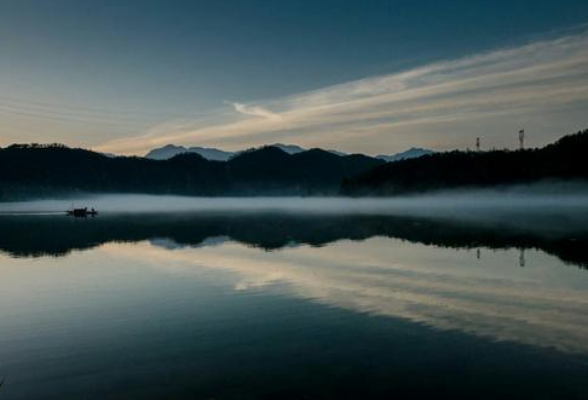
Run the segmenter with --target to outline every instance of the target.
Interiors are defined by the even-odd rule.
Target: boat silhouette
[[[67,215],[77,217],[81,217],[94,216],[98,215],[98,211],[93,208],[89,210],[86,206],[85,208],[73,208],[66,211]]]

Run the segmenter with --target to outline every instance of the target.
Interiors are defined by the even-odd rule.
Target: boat
[[[77,217],[81,217],[94,216],[98,215],[98,211],[93,208],[89,210],[86,206],[85,208],[73,208],[69,210],[67,210],[67,215]]]

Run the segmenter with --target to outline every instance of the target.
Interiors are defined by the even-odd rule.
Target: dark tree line
[[[506,150],[482,152],[456,151],[426,155],[419,158],[386,163],[380,160],[362,155],[339,156],[320,149],[314,149],[291,155],[276,147],[267,147],[243,153],[225,162],[210,161],[194,153],[181,154],[168,160],[155,160],[139,157],[112,157],[82,149],[74,149],[61,145],[14,145],[0,150],[0,200],[80,193],[135,193],[209,196],[290,195],[387,195],[448,189],[530,183],[547,180],[588,180],[588,164],[585,160],[588,152],[588,130],[564,137],[544,148],[515,151]]]
[[[339,156],[319,149],[315,149],[291,155],[276,147],[267,147],[241,154],[226,162],[210,161],[196,154],[181,154],[168,160],[154,160],[138,157],[112,157],[82,149],[74,149],[59,145],[14,145],[0,150],[0,199],[26,198],[59,194],[69,194],[81,192],[172,194],[207,196],[228,195],[321,195],[336,194],[343,178],[350,177],[384,162],[362,155]]]
[[[500,150],[484,152],[462,151],[454,151],[423,156],[419,158],[400,161],[378,166],[355,177],[343,181],[341,193],[345,195],[389,195],[458,188],[479,187],[489,187],[502,185],[523,184],[554,180],[588,180],[588,129],[565,137],[543,148],[514,151]]]

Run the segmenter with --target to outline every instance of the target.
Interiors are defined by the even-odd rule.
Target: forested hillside
[[[342,185],[341,193],[345,195],[388,195],[470,187],[489,187],[501,185],[522,184],[554,180],[588,180],[588,129],[565,137],[543,148],[513,151],[501,150],[484,152],[456,151],[427,155],[417,158],[384,164],[350,179],[345,179]]]
[[[315,149],[291,155],[276,147],[267,147],[243,153],[226,162],[210,161],[197,154],[181,154],[168,160],[155,160],[138,157],[110,157],[83,149],[74,149],[59,145],[14,145],[0,150],[0,200],[80,193],[139,193],[213,196],[226,195],[325,195],[338,193],[342,179],[356,175],[384,162],[380,160],[361,155],[338,156],[322,150]]]

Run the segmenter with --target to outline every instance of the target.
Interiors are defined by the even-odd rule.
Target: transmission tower
[[[519,131],[519,140],[520,150],[522,150],[524,149],[524,145],[525,133],[524,129],[523,129]]]
[[[480,139],[478,136],[476,139],[476,149],[479,153],[480,149]]]

